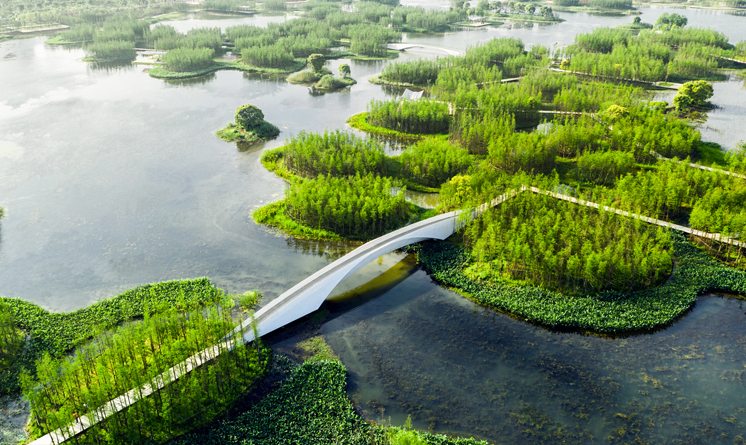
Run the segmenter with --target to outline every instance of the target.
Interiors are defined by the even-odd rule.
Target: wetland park
[[[0,10],[0,443],[105,444],[746,444],[746,144],[746,4],[741,0],[665,3],[616,0],[510,2],[209,0],[199,2],[6,0]],[[319,309],[263,336],[258,316],[287,290],[371,240],[449,212],[461,212],[452,237],[407,245],[377,258],[339,283]],[[113,413],[110,400],[126,401]]]

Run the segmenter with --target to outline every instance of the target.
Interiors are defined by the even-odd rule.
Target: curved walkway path
[[[418,48],[423,48],[439,50],[444,52],[449,55],[456,56],[461,56],[465,55],[465,51],[457,50],[430,45],[425,44],[411,43],[394,43],[386,45],[388,49],[399,51],[406,51],[407,49]]]
[[[533,187],[524,186],[519,189],[509,191],[495,199],[470,210],[445,213],[407,226],[368,242],[328,265],[290,289],[255,313],[255,319],[258,335],[262,336],[287,325],[317,310],[340,282],[376,258],[407,245],[430,239],[446,239],[483,212],[525,191],[549,196],[562,200],[642,220],[648,223],[741,247],[746,243],[716,234],[704,232],[637,214]],[[49,445],[58,444],[79,434],[104,419],[128,407],[214,358],[222,352],[234,348],[241,332],[245,343],[255,340],[251,326],[252,320],[247,320],[220,344],[207,349],[176,365],[146,385],[132,390],[90,413],[79,418],[64,431],[58,430],[33,441],[29,445]]]

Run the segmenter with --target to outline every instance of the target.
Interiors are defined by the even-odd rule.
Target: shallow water
[[[324,325],[321,332],[350,372],[349,393],[366,418],[401,426],[410,414],[416,428],[479,437],[502,443],[641,443],[734,444],[746,431],[746,337],[746,301],[731,298],[701,297],[695,310],[673,326],[656,334],[614,339],[551,332],[479,306],[432,283],[426,273],[419,271],[381,296]]]

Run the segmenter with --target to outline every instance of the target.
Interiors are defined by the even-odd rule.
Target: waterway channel
[[[83,63],[83,50],[44,46],[45,36],[0,43],[0,204],[8,209],[0,224],[0,295],[27,299],[55,311],[75,310],[139,284],[205,275],[230,293],[255,288],[265,291],[265,303],[355,246],[343,243],[323,243],[289,239],[251,222],[250,211],[282,196],[285,184],[260,165],[261,151],[282,145],[285,138],[297,132],[345,129],[347,117],[364,110],[371,99],[382,99],[396,92],[366,82],[388,62],[333,61],[328,64],[334,72],[340,63],[350,63],[358,84],[342,92],[320,95],[276,77],[225,71],[191,81],[167,82],[150,78],[140,66],[99,66]],[[730,298],[704,297],[691,313],[668,330],[651,335],[615,340],[549,332],[474,305],[452,292],[439,288],[403,254],[391,254],[360,271],[335,292],[341,294],[379,276],[382,283],[396,277],[396,286],[322,327],[326,338],[350,370],[350,394],[368,418],[402,424],[409,413],[418,428],[472,434],[502,443],[618,443],[632,442],[635,433],[648,443],[741,443],[746,435],[746,389],[741,378],[746,366],[744,302]],[[571,44],[575,34],[632,20],[628,17],[597,17],[584,14],[562,14],[569,21],[556,25],[506,26],[446,34],[407,36],[403,40],[460,50],[493,37],[514,36],[529,44]],[[703,129],[704,138],[731,148],[746,137],[743,121],[746,90],[742,80],[716,84],[714,101],[718,106]],[[247,150],[219,140],[213,133],[232,120],[235,108],[245,103],[255,103],[282,132],[279,139]],[[709,26],[727,34],[733,42],[746,39],[746,18],[708,11],[675,10],[688,16],[692,26]],[[195,27],[283,21],[286,17],[232,17],[195,16],[173,24],[182,31]],[[400,59],[438,56],[437,49],[408,50]],[[643,20],[650,22],[667,9],[644,9]]]

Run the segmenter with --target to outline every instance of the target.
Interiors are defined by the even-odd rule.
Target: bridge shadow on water
[[[387,293],[418,271],[420,268],[414,255],[409,254],[382,273],[358,286],[347,291],[337,292],[340,287],[360,273],[358,272],[347,279],[342,281],[331,295],[318,310],[295,321],[284,327],[262,337],[265,343],[273,347],[298,342],[318,334],[321,326]]]

